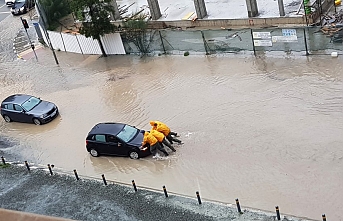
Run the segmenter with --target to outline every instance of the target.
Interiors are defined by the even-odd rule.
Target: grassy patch
[[[0,168],[6,168],[10,167],[10,164],[6,164],[8,163],[4,164],[2,164],[1,163]]]

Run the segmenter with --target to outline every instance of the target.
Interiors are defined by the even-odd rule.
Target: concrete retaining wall
[[[306,25],[306,21],[305,17],[278,17],[274,18],[262,18],[240,19],[224,19],[198,20],[194,21],[188,20],[164,21],[149,21],[149,27],[152,28],[160,29],[168,27],[182,27],[180,28],[192,27],[207,28],[205,27],[215,28],[219,28],[223,27],[227,28],[244,27],[259,27],[282,26],[302,26]],[[314,23],[310,17],[308,23]]]

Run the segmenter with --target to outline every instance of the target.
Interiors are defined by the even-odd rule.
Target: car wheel
[[[91,156],[96,157],[100,156],[99,155],[98,151],[94,149],[91,149],[90,152]]]
[[[41,125],[41,121],[39,119],[35,118],[33,119],[33,123],[37,125]]]
[[[139,154],[135,151],[131,151],[129,154],[129,157],[132,159],[138,159],[139,158]]]
[[[12,121],[10,117],[6,115],[3,116],[3,117],[6,122],[11,122]]]

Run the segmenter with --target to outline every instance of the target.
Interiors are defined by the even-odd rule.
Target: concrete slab
[[[205,3],[208,15],[203,19],[231,19],[248,18],[248,14],[247,10],[246,1],[242,0],[241,1],[233,0],[207,0]],[[167,21],[180,20],[195,11],[194,0],[159,0],[159,3],[162,16],[158,21]],[[258,18],[266,18],[279,17],[279,8],[277,0],[257,0],[259,14]],[[128,16],[132,13],[142,10],[145,14],[150,14],[148,4],[146,0],[117,0],[118,7],[126,7],[133,3],[129,8],[127,12],[122,15],[123,17]],[[285,17],[303,16],[303,9],[301,6],[301,0],[283,0],[285,9]],[[298,15],[297,13],[300,7],[300,11]]]

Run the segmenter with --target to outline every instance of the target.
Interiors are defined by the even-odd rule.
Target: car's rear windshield
[[[127,125],[125,125],[121,131],[117,134],[117,137],[124,141],[124,142],[128,142],[134,138],[138,131],[139,130],[131,126]]]
[[[31,97],[23,103],[22,104],[21,106],[27,111],[30,111],[42,101],[38,98],[34,97]]]

